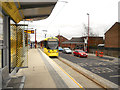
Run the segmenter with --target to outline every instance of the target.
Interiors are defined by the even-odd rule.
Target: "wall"
[[[97,48],[92,48],[88,49],[90,50],[90,53],[94,53],[94,55],[96,51],[101,52],[102,51],[104,55],[116,57],[118,58],[119,57],[120,59],[120,48],[108,48],[102,47],[104,48],[99,48],[95,47]]]
[[[62,44],[63,49],[65,47],[71,47],[69,48],[74,49],[76,46],[76,44]]]
[[[89,46],[98,46],[98,44],[103,44],[104,43],[103,38],[104,37],[90,37],[89,40]]]
[[[59,39],[60,37],[60,43],[59,41],[61,48],[62,46],[62,42],[69,40],[68,39],[60,35],[57,35],[59,36],[55,36]]]
[[[105,33],[105,47],[113,48],[117,48],[120,47],[120,41],[119,43],[120,35],[120,24],[116,23]]]

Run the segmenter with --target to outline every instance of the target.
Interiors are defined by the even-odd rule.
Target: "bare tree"
[[[83,23],[84,31],[83,36],[88,36],[88,27],[84,24]],[[96,33],[95,34],[90,26],[89,28],[89,36],[98,36]]]

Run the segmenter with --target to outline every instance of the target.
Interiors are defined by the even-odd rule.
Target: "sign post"
[[[36,28],[35,30],[35,49],[36,47],[37,42],[36,39]]]

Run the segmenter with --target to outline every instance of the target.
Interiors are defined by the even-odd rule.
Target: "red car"
[[[74,56],[85,57],[89,56],[86,54],[88,53],[83,52],[85,51],[80,50],[76,50],[73,52]]]

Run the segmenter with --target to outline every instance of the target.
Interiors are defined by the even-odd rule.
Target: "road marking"
[[[81,88],[84,90],[83,86],[82,86],[74,79],[66,72],[54,61],[51,59],[63,72],[70,78]]]
[[[120,77],[120,75],[115,75],[113,76],[109,76],[112,77]]]

